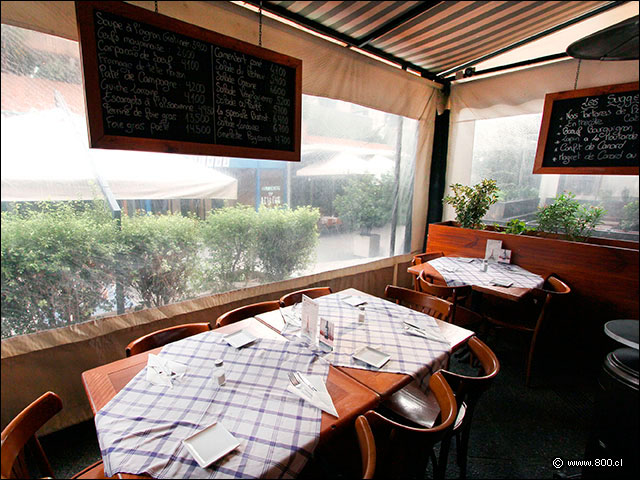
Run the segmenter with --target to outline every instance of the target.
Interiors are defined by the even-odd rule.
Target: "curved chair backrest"
[[[152,332],[137,339],[129,343],[125,350],[126,357],[144,352],[190,336],[211,330],[211,325],[207,322],[202,323],[195,323],[178,325]]]
[[[261,313],[279,309],[280,307],[280,302],[277,300],[273,301],[267,301],[243,306],[230,311],[218,317],[216,321],[216,328],[231,324],[244,319],[252,317]]]
[[[400,287],[388,285],[385,290],[385,296],[396,301],[397,303],[422,312],[441,320],[449,322],[451,317],[453,304],[440,298],[435,297],[431,295]]]
[[[360,415],[355,422],[355,427],[361,454],[362,470],[362,478],[365,480],[373,479],[375,474],[377,455],[375,440],[371,427],[367,419],[364,415]]]
[[[436,258],[443,257],[445,253],[441,252],[426,252],[421,254],[415,255],[412,260],[412,265],[416,265],[420,264],[425,263]]]
[[[456,401],[452,390],[443,376],[440,372],[436,372],[429,380],[429,388],[433,393],[440,409],[440,422],[430,428],[417,428],[399,423],[372,410],[357,418],[365,419],[358,422],[362,425],[366,421],[372,433],[373,441],[364,427],[362,433],[358,433],[362,454],[364,478],[372,478],[374,471],[381,478],[404,478],[408,475],[423,471],[429,458],[428,454],[436,443],[443,439],[452,430],[457,414]]]
[[[53,477],[53,471],[35,434],[45,423],[62,410],[62,402],[59,396],[52,392],[47,392],[41,396],[24,409],[6,426],[1,435],[1,478],[30,478],[24,458],[24,447],[29,443],[38,466],[44,476]]]
[[[456,307],[470,297],[472,290],[472,285],[454,286],[449,286],[437,285],[430,282],[424,270],[422,271],[418,277],[417,286],[418,284],[418,291],[441,298],[450,302],[453,304],[453,311],[450,322],[455,323]]]
[[[298,303],[302,301],[302,295],[305,295],[311,298],[317,298],[323,296],[328,295],[332,293],[332,289],[329,287],[314,287],[316,288],[311,288],[295,291],[285,295],[280,298],[280,305],[283,307],[289,306]]]

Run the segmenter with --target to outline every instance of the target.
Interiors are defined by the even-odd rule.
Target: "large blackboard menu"
[[[556,93],[546,95],[541,128],[533,173],[574,174],[638,174],[639,95],[638,82],[625,84],[614,85]]]
[[[301,60],[290,57],[140,8],[122,2],[76,1],[76,11],[82,57],[84,87],[91,147],[299,161],[301,124]]]

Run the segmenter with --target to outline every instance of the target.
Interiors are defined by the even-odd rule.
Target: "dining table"
[[[418,282],[418,276],[423,272],[429,281],[437,285],[449,286],[458,285],[471,285],[475,292],[488,295],[515,302],[521,301],[530,295],[534,288],[540,288],[544,283],[544,278],[517,265],[492,262],[487,264],[487,272],[483,272],[483,259],[479,258],[455,257],[440,257],[430,261],[410,266],[407,270],[414,278],[415,289],[419,291]],[[494,273],[506,280],[512,281],[515,283],[508,287],[492,284],[491,280]],[[456,278],[463,281],[456,282]]]
[[[122,478],[163,478],[194,476],[212,478],[233,476],[292,477],[299,473],[315,448],[328,442],[336,435],[352,427],[356,417],[377,406],[389,395],[416,379],[426,391],[430,374],[447,365],[450,354],[472,336],[473,332],[354,289],[349,289],[314,300],[321,304],[320,316],[331,318],[336,324],[335,351],[321,351],[317,344],[303,344],[299,335],[284,319],[285,308],[250,318],[86,371],[82,375],[83,384],[96,420],[96,428],[107,473]],[[264,415],[256,417],[256,426],[252,431],[241,430],[240,434],[243,444],[235,455],[228,455],[209,468],[200,469],[190,457],[176,446],[187,434],[204,428],[211,420],[211,409],[223,419],[222,423],[237,428],[256,409],[252,405],[264,395],[273,395],[274,388],[282,393],[284,383],[273,378],[250,370],[263,368],[259,364],[282,361],[270,359],[271,351],[287,359],[298,358],[298,367],[324,380],[337,417],[292,396],[277,394]],[[235,397],[217,397],[212,407],[210,379],[204,377],[188,394],[182,393],[180,383],[174,390],[148,385],[151,356],[182,359],[198,378],[203,376],[196,364],[209,360],[190,353],[203,347],[214,348],[209,356],[221,350],[216,340],[244,330],[260,340],[253,348],[245,347],[230,356],[232,368],[246,367],[242,374],[254,379],[255,385],[243,394],[235,392]],[[373,344],[391,354],[392,360],[382,367],[375,368],[353,359],[353,352],[362,344]],[[425,321],[430,339],[414,336],[401,329],[402,318]],[[283,429],[289,433],[269,447],[250,451],[254,442],[271,444],[263,439],[266,427],[268,437],[270,430]],[[359,310],[344,300],[356,298],[364,302],[366,321],[360,324],[357,319]],[[160,407],[168,410],[159,417],[149,413]],[[262,390],[262,381],[273,384],[271,388]],[[234,418],[227,410],[237,410]],[[236,353],[246,359],[237,360]],[[238,455],[243,461],[238,465]]]

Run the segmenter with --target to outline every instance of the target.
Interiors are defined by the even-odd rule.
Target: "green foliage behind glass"
[[[382,227],[390,220],[394,180],[391,175],[385,175],[379,178],[368,175],[362,175],[350,180],[345,187],[345,193],[341,195],[336,195],[334,202],[335,209],[341,219],[348,224],[361,230],[365,233],[369,233],[375,227]]]
[[[635,199],[635,201],[627,203],[623,208],[621,221],[620,222],[620,228],[625,231],[639,231],[639,201]]]
[[[444,196],[443,202],[452,205],[456,212],[456,220],[460,223],[463,228],[484,228],[481,220],[492,205],[498,201],[499,195],[499,190],[496,184],[495,180],[485,179],[472,187],[456,183],[450,186],[453,191],[453,195]]]
[[[191,278],[199,269],[201,241],[197,219],[183,216],[179,214],[151,215],[142,214],[123,218],[119,241],[121,252],[118,271],[122,278],[122,282],[135,290],[147,307],[160,306],[184,299],[192,290]]]
[[[591,235],[593,231],[602,221],[602,217],[606,214],[606,210],[600,207],[596,207],[592,206],[586,207],[582,205],[575,199],[575,195],[569,191],[556,197],[553,203],[539,209],[536,215],[538,223],[538,230],[545,232],[566,234],[570,240],[577,241],[584,241]]]
[[[105,293],[113,278],[116,228],[103,204],[98,203],[87,206],[81,202],[43,202],[28,210],[19,207],[12,211],[2,212],[1,244],[2,300],[2,338],[63,326],[87,320],[99,308],[110,308],[110,303]]]
[[[258,214],[253,207],[239,205],[234,207],[226,207],[211,212],[202,226],[202,234],[204,246],[209,251],[210,259],[204,267],[205,284],[217,288],[216,282],[224,289],[228,289],[235,282],[241,281],[254,270],[256,250],[256,227]]]
[[[287,208],[272,209],[261,207],[257,215],[256,234],[256,248],[257,258],[263,272],[269,280],[278,281],[287,278],[295,271],[306,267],[313,257],[318,239],[317,224],[320,218],[320,213],[318,209],[310,207],[300,207],[294,210]]]

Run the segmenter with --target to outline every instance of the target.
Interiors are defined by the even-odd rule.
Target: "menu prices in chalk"
[[[195,142],[211,144],[293,151],[295,146],[295,68],[276,63],[222,46],[216,45],[101,10],[94,10],[96,49],[104,135],[124,136]]]
[[[638,166],[638,123],[639,119],[638,90],[564,99],[554,100],[542,167],[581,167]]]

